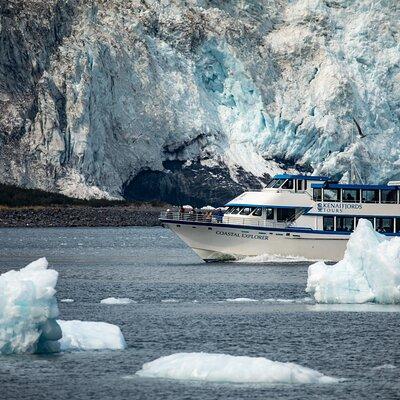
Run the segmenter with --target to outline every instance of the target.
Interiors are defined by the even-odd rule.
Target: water
[[[104,321],[119,325],[129,346],[124,351],[96,351],[64,353],[50,356],[29,355],[0,357],[0,399],[8,399],[175,399],[322,399],[394,399],[400,397],[400,307],[375,305],[341,306],[316,305],[304,299],[296,304],[262,299],[303,299],[308,263],[272,264],[205,264],[169,231],[161,228],[51,228],[47,229],[0,229],[0,272],[24,266],[33,260],[45,255],[59,274],[57,299],[72,298],[75,303],[59,303],[61,318]],[[147,361],[181,351],[226,353],[236,355],[261,356],[282,362],[292,361],[335,377],[346,378],[343,382],[331,385],[248,385],[187,382],[139,378],[133,374]],[[107,297],[128,297],[139,302],[127,305],[103,305],[100,300]],[[245,303],[229,302],[224,300],[240,297],[252,298],[261,301]],[[392,363],[398,368],[373,368]]]

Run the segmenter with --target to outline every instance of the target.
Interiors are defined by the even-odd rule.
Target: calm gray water
[[[257,302],[253,303],[227,303],[225,299],[243,297],[258,299],[300,299],[308,296],[304,293],[308,264],[204,264],[169,231],[161,228],[49,228],[45,229],[0,229],[0,272],[25,266],[29,262],[44,255],[59,273],[57,298],[73,298],[75,303],[59,303],[61,318],[104,321],[119,325],[129,346],[126,350],[73,352],[49,356],[30,355],[16,356],[0,356],[0,399],[15,399],[221,399],[396,399],[400,398],[400,308],[396,306],[365,305],[361,306],[322,306],[304,303]],[[329,375],[347,379],[341,383],[329,385],[248,385],[189,382],[139,378],[133,375],[146,362],[162,356],[182,352],[215,352],[236,355],[263,356],[273,360],[295,362]],[[105,305],[99,303],[102,298],[111,297],[131,297],[139,303],[126,305]],[[396,365],[396,369],[376,368],[385,364]],[[167,299],[177,299],[175,303],[161,302]]]

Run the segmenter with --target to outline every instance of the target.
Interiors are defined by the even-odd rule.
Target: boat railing
[[[250,218],[240,217],[231,217],[227,215],[222,215],[206,213],[196,212],[187,212],[165,211],[160,213],[160,219],[172,220],[177,222],[182,221],[206,223],[216,223],[214,224],[222,223],[234,225],[238,225],[259,227],[280,228],[285,228],[294,224],[292,221],[278,222],[254,217]]]

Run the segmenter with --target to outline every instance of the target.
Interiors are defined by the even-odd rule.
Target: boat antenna
[[[363,179],[353,159],[350,164],[351,165],[350,174],[350,183],[356,183],[354,182],[358,179],[361,184],[365,184]]]

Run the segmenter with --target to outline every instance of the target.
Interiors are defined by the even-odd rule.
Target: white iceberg
[[[121,305],[133,303],[137,303],[135,301],[129,298],[121,298],[109,297],[111,298],[107,298],[100,301],[101,304],[116,305]]]
[[[25,353],[42,353],[57,352],[61,350],[116,349],[123,349],[126,345],[119,327],[107,323],[99,322],[65,321],[56,320],[59,314],[56,297],[55,298],[58,273],[54,270],[48,268],[48,262],[44,257],[35,261],[18,271],[12,270],[0,275],[0,354]],[[63,299],[64,302],[71,302],[73,299]]]
[[[230,298],[225,300],[228,302],[236,302],[240,303],[251,302],[257,302],[258,300],[250,298]]]
[[[273,361],[262,357],[257,357],[235,356],[223,354],[191,353],[177,353],[169,356],[159,358],[153,361],[144,364],[141,370],[135,372],[138,376],[150,378],[160,378],[217,382],[244,383],[314,383],[318,384],[338,382],[338,379],[324,375],[318,371],[293,363],[285,363]]]
[[[126,343],[119,327],[108,323],[102,322],[83,321],[75,320],[68,321],[58,320],[58,322],[62,330],[62,337],[60,341],[61,350],[97,350],[104,349],[117,350],[126,348]]]
[[[35,261],[18,271],[12,270],[0,275],[0,354],[46,352],[55,352],[60,350],[58,340],[61,336],[61,331],[55,320],[59,312],[55,297],[58,274],[55,270],[47,269],[48,263],[44,257]]]
[[[74,299],[66,298],[64,298],[60,300],[60,302],[67,303],[73,303],[74,301]]]
[[[323,262],[318,262],[309,266],[306,292],[313,294],[316,301],[322,303],[358,303],[373,302],[387,304],[400,303],[400,237],[390,238],[375,232],[370,221],[361,219],[355,231],[351,234],[343,260],[330,267]]]

